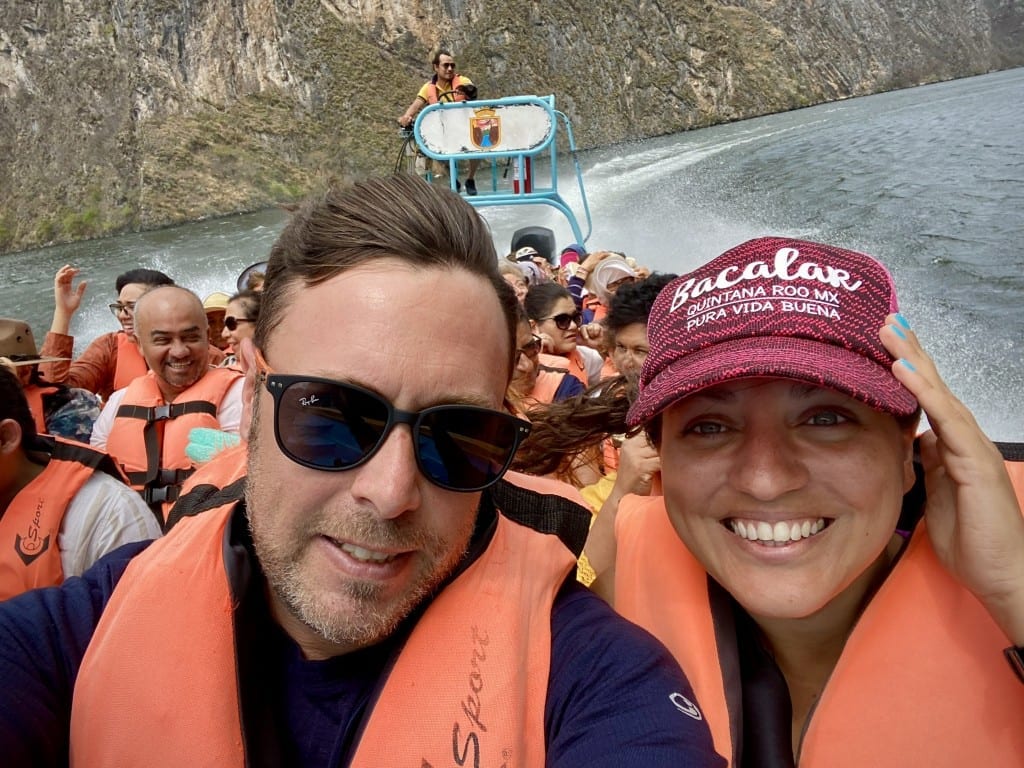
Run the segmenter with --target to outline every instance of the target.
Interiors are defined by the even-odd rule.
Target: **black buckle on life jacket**
[[[152,407],[149,421],[153,422],[158,421],[167,420],[171,418],[172,405],[168,404],[161,405]]]
[[[169,485],[157,487],[147,487],[141,493],[143,499],[147,505],[159,504],[176,501],[180,494],[180,486],[176,485]]]
[[[171,502],[175,501],[179,497],[182,483],[194,472],[194,468],[186,469],[159,469],[154,477],[140,492],[144,500],[148,504]]]

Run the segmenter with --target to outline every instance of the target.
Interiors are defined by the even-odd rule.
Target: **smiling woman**
[[[1019,727],[1024,687],[1003,659],[1003,649],[1024,644],[1024,519],[999,453],[944,384],[898,308],[891,277],[881,264],[864,254],[804,241],[763,237],[743,244],[666,286],[655,303],[648,327],[650,350],[640,377],[640,395],[628,414],[631,426],[645,425],[662,463],[664,497],[629,497],[595,524],[587,551],[601,552],[614,535],[614,565],[599,576],[599,586],[619,611],[662,639],[694,679],[718,748],[734,766],[810,766],[1023,764],[1024,736]],[[927,502],[915,490],[915,445],[927,480]],[[934,430],[914,439],[922,407]],[[948,669],[968,670],[952,683]]]

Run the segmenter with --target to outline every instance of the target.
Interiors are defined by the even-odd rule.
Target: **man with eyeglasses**
[[[455,60],[449,51],[442,49],[436,52],[432,60],[434,75],[420,89],[413,101],[397,121],[403,128],[411,125],[420,111],[429,104],[459,102],[476,99],[477,89],[468,77],[457,73]],[[478,161],[471,159],[468,163],[468,173],[465,182],[466,194],[476,196],[475,173]],[[439,179],[448,175],[448,165],[434,160],[432,164],[432,174]],[[456,179],[456,188],[461,191],[461,183]]]
[[[138,346],[134,331],[134,306],[139,297],[148,290],[163,285],[174,285],[174,280],[158,270],[140,268],[130,270],[116,277],[117,300],[108,307],[121,325],[121,329],[101,335],[91,342],[80,357],[71,361],[75,338],[70,332],[71,319],[80,307],[86,288],[85,280],[73,285],[80,271],[75,267],[66,264],[57,271],[54,281],[55,309],[50,329],[44,339],[40,354],[44,356],[62,358],[60,362],[50,362],[41,366],[41,372],[48,381],[85,389],[98,395],[105,400],[116,390],[125,387],[134,378],[146,373],[147,367]],[[210,348],[210,365],[216,365],[225,357],[222,351]]]
[[[313,765],[722,766],[686,679],[655,640],[622,620],[573,579],[575,556],[567,544],[586,531],[590,513],[555,496],[543,496],[500,480],[529,425],[501,409],[514,360],[515,296],[499,274],[486,222],[459,197],[410,175],[364,181],[301,206],[272,249],[256,337],[242,343],[252,415],[248,477],[244,499],[222,495],[150,547],[127,546],[77,581],[0,607],[0,749],[8,761],[60,760],[68,748],[76,765]]]

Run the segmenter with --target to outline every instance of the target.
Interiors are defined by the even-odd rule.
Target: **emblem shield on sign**
[[[500,144],[501,136],[501,118],[497,116],[495,110],[487,108],[474,111],[474,115],[470,120],[470,138],[474,146],[480,149],[494,149]]]

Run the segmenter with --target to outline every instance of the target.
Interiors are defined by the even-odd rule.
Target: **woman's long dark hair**
[[[519,448],[513,461],[512,469],[535,475],[555,474],[564,479],[571,478],[573,466],[582,454],[598,447],[608,436],[629,432],[625,417],[635,393],[624,376],[604,380],[579,395],[564,401],[535,408],[528,412],[532,425],[531,433]]]

